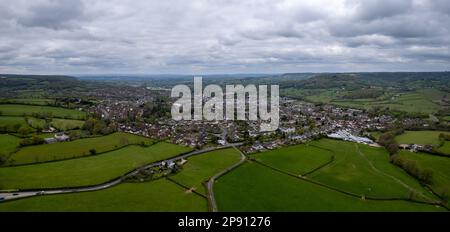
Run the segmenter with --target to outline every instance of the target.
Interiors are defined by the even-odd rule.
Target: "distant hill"
[[[311,78],[297,82],[293,85],[285,86],[290,87],[309,89],[324,89],[335,88],[356,89],[369,86],[386,87],[390,87],[402,89],[410,89],[432,87],[443,89],[448,89],[450,86],[450,72],[443,72],[415,73],[400,72],[396,73],[340,73],[318,74],[315,75]]]
[[[0,74],[0,97],[10,97],[15,95],[21,91],[45,91],[54,92],[61,91],[83,85],[79,80],[74,77],[69,76],[57,75],[22,75],[4,74]]]

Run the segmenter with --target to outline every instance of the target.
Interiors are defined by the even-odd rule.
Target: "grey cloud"
[[[387,18],[406,13],[412,9],[413,3],[411,0],[366,0],[362,1],[348,1],[352,4],[356,4],[356,15],[358,19],[367,20],[371,21],[381,19]]]
[[[34,0],[0,0],[0,4],[6,7],[0,8],[0,73],[12,70],[41,73],[97,73],[108,72],[195,73],[337,71],[360,71],[369,70],[390,71],[410,69],[415,70],[444,70],[449,68],[450,27],[450,2],[446,0],[338,0],[334,1],[322,0],[311,1],[291,0],[274,1],[270,0],[196,1],[171,0],[163,1],[133,0]]]
[[[26,27],[41,27],[58,30],[59,29],[70,28],[76,26],[76,22],[83,19],[84,8],[84,4],[79,0],[49,0],[43,2],[39,4],[33,5],[26,9],[26,11],[21,17],[17,18],[17,22],[22,25]]]

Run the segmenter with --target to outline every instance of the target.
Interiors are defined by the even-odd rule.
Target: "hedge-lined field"
[[[22,128],[26,128],[29,131],[34,131],[34,129],[30,127],[23,117],[9,116],[0,116],[0,127],[2,132],[18,132],[18,131],[22,126]]]
[[[11,153],[15,151],[18,147],[20,143],[21,139],[17,137],[11,135],[5,134],[0,134],[0,155],[6,155]]]
[[[193,193],[187,193],[185,189],[164,179],[154,181],[145,183],[123,184],[105,190],[92,192],[46,196],[36,197],[9,202],[0,203],[0,212],[43,212],[47,211],[54,212],[107,212],[111,211],[118,212],[155,212],[159,211],[164,212],[181,212],[194,211],[199,212],[207,210],[207,203],[205,199]]]
[[[345,211],[445,211],[445,208],[403,201],[383,201],[363,200],[359,198],[348,196],[338,192],[280,173],[268,168],[255,163],[246,163],[219,179],[215,185],[215,192],[217,204],[220,211],[238,211],[292,212],[299,211],[301,212],[318,211],[322,212]]]
[[[58,119],[54,118],[53,120],[52,118],[51,124],[53,127],[59,130],[64,131],[78,129],[82,128],[83,124],[84,126],[85,121],[80,120],[62,119]]]
[[[286,147],[252,155],[258,161],[294,174],[299,175],[304,174],[313,170],[331,161],[333,154],[331,151],[311,146],[305,145],[298,145],[294,146]]]
[[[407,174],[400,168],[390,163],[388,152],[382,148],[377,148],[350,142],[326,139],[310,142],[317,146],[333,150],[335,153],[335,160],[329,165],[311,174],[309,177],[314,180],[334,187],[342,190],[360,195],[379,198],[409,198],[411,194],[410,190],[399,182],[399,180],[416,191],[421,193],[431,198],[435,198],[421,186],[417,180]],[[419,200],[426,200],[419,196]]]
[[[2,113],[2,115],[9,116],[32,116],[33,114],[46,113],[50,113],[52,117],[72,119],[86,119],[86,113],[82,111],[78,110],[47,106],[22,105],[16,104],[0,104],[0,110]]]
[[[432,174],[431,181],[430,185],[435,192],[440,195],[450,200],[450,158],[436,156],[423,153],[414,153],[406,151],[400,151],[399,156],[407,161],[413,162],[416,167],[420,170],[431,170]]]
[[[190,188],[194,189],[198,192],[206,195],[206,190],[202,184],[214,175],[240,161],[240,153],[233,148],[214,151],[189,158],[187,163],[184,166],[181,172],[170,178]]]
[[[4,167],[0,168],[0,189],[30,189],[53,188],[81,186],[94,185],[106,182],[122,175],[134,169],[143,165],[172,157],[190,151],[190,148],[162,142],[148,147],[143,147],[135,145],[99,155],[76,159],[47,163],[22,166],[12,167]]]
[[[450,142],[448,141],[444,141],[441,145],[441,142],[439,138],[439,135],[443,133],[446,134],[450,134],[450,132],[446,131],[405,131],[404,133],[400,135],[395,138],[396,142],[400,144],[410,144],[429,145],[434,146],[437,151],[450,155]]]
[[[142,144],[140,143],[150,144],[152,140],[141,136],[121,132],[110,134],[110,135],[92,138],[80,139],[68,142],[64,142],[31,146],[21,148],[18,152],[12,154],[7,163],[16,165],[21,164],[28,164],[40,162],[54,161],[59,160],[79,157],[92,155],[90,150],[95,149],[96,153],[101,153],[117,149],[132,144]]]

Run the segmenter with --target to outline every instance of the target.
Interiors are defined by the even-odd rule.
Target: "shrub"
[[[90,149],[89,151],[91,155],[96,155],[97,153],[96,149]]]
[[[5,155],[0,153],[0,165],[1,165],[5,163],[7,159]]]
[[[411,160],[408,160],[398,155],[394,155],[392,156],[391,157],[391,162],[405,170],[407,173],[419,180],[423,183],[427,184],[431,184],[433,180],[433,174],[432,170],[426,169],[422,169],[418,166],[416,162]]]
[[[29,146],[33,145],[42,144],[45,142],[44,139],[41,138],[35,135],[34,135],[30,138],[26,138],[20,141],[20,146]]]

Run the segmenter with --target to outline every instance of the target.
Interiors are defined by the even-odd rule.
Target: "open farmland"
[[[62,119],[55,119],[57,118],[51,120],[53,121],[51,122],[52,126],[59,130],[65,131],[70,130],[79,129],[83,127],[84,121],[80,120]]]
[[[441,142],[439,139],[439,135],[442,133],[446,134],[450,134],[450,132],[440,131],[405,131],[404,133],[400,135],[395,138],[398,144],[413,144],[426,145],[430,145],[434,147],[439,151],[445,154],[446,154],[450,155],[450,142],[448,141],[444,141],[441,147]]]
[[[414,113],[430,114],[435,113],[441,108],[436,102],[440,101],[445,95],[445,93],[436,89],[426,89],[409,92],[388,92],[376,98],[346,99],[343,96],[349,95],[349,92],[341,89],[317,89],[305,91],[306,90],[287,89],[281,92],[288,96],[298,97],[302,97],[311,102],[326,103],[347,107],[351,107],[365,109],[369,109],[374,107],[389,108],[396,111],[402,111]]]
[[[405,131],[404,133],[396,137],[396,141],[400,144],[412,144],[427,145],[438,146],[439,144],[439,135],[442,133],[446,133],[450,134],[450,132],[438,131]]]
[[[57,107],[43,106],[25,105],[13,104],[0,104],[0,110],[4,116],[31,116],[34,114],[45,113],[49,113],[53,117],[59,118],[76,119],[85,119],[86,113],[82,111],[71,109],[61,108]]]
[[[30,127],[23,117],[7,116],[0,116],[0,127],[2,131],[7,132],[17,132],[21,127],[31,131],[34,129]]]
[[[34,98],[13,98],[11,99],[0,99],[0,103],[10,103],[19,104],[38,105],[42,105],[42,106],[54,104],[56,100],[52,99]]]
[[[359,198],[346,195],[318,185],[316,185],[294,177],[280,173],[255,163],[246,163],[235,170],[227,174],[219,179],[215,186],[216,199],[220,211],[268,211],[272,212],[311,211],[445,211],[445,208],[430,205],[422,204],[399,200],[389,201],[385,201],[363,200]]]
[[[432,171],[432,176],[430,185],[434,192],[445,198],[449,201],[450,195],[450,158],[436,156],[423,153],[414,153],[406,151],[400,151],[399,156],[406,161],[413,162],[416,167],[420,170],[425,170],[427,169]]]
[[[62,161],[40,164],[29,165],[13,167],[4,167],[0,168],[0,189],[29,189],[52,188],[83,186],[95,185],[109,181],[143,165],[165,159],[190,151],[190,148],[162,142],[149,147],[130,146],[100,155]]]
[[[6,155],[11,153],[15,151],[18,147],[20,143],[20,138],[11,135],[5,134],[0,134],[0,155]]]
[[[207,202],[206,198],[189,191],[179,185],[164,178],[148,182],[142,183],[125,183],[108,189],[93,192],[34,197],[0,204],[0,211],[207,211]],[[203,195],[207,195],[201,183],[217,173],[239,161],[240,157],[240,153],[236,149],[230,148],[205,153],[195,156],[189,158],[187,163],[183,167],[180,172],[170,178],[182,185],[194,188]]]
[[[295,175],[302,175],[307,173],[331,161],[333,157],[333,153],[331,151],[316,147],[305,145],[298,145],[294,146],[286,147],[252,155],[258,161],[271,166],[291,173]]]
[[[147,138],[126,133],[118,132],[110,135],[99,137],[80,139],[68,142],[64,142],[24,147],[17,152],[11,155],[8,161],[8,164],[18,165],[19,164],[27,164],[41,162],[53,161],[73,158],[92,155],[90,150],[95,148],[96,154],[114,150],[132,144],[142,144],[140,143],[150,144],[151,140]]]
[[[56,212],[69,212],[73,211],[78,212],[103,212],[111,211],[128,212],[132,211],[139,212],[158,212],[156,211],[170,212],[207,211],[207,203],[205,199],[193,193],[187,193],[185,189],[165,179],[161,179],[155,181],[143,183],[129,183],[121,184],[112,188],[100,191],[72,194],[66,194],[36,197],[15,201],[0,203],[0,212],[43,212],[47,211]]]
[[[450,154],[450,141],[446,141],[442,146],[438,148],[439,151],[445,154]]]
[[[240,159],[240,153],[233,148],[229,148],[210,152],[189,158],[187,163],[183,167],[181,172],[171,177],[170,178],[190,188],[192,188],[201,194],[206,195],[205,187],[202,184],[215,174],[238,162]]]
[[[415,179],[407,174],[400,168],[390,163],[388,154],[384,149],[348,142],[326,139],[322,139],[305,144],[275,150],[252,155],[255,159],[220,178],[215,186],[216,199],[220,210],[229,211],[387,211],[438,211],[445,210],[445,208],[432,205],[440,201],[437,197],[428,191]],[[320,166],[304,178],[298,175],[315,168]],[[330,156],[335,156],[330,163]],[[303,156],[312,156],[307,159]]]
[[[332,163],[321,169],[311,174],[309,178],[344,191],[363,196],[383,199],[398,198],[407,199],[411,197],[412,192],[417,192],[416,200],[427,201],[437,200],[434,196],[427,191],[412,177],[408,175],[402,170],[389,162],[389,154],[382,148],[376,148],[349,142],[326,139],[310,142],[319,147],[330,149],[335,152],[335,159]]]

